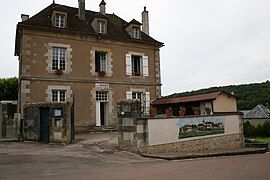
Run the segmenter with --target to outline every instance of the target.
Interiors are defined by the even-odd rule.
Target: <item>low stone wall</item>
[[[118,118],[118,134],[119,132],[118,143],[120,149],[138,153],[160,153],[183,152],[192,152],[208,150],[220,150],[242,148],[244,147],[243,126],[243,117],[242,113],[230,113],[214,115],[202,116],[175,117],[161,118],[142,118],[140,111],[141,107],[139,102],[134,102],[124,101],[119,103]]]
[[[179,142],[164,144],[158,145],[148,146],[147,151],[147,153],[151,154],[152,153],[161,153],[182,152],[186,152],[210,150],[229,149],[233,149],[240,148],[244,147],[243,136],[242,134],[232,134],[228,135],[220,136],[200,139],[183,141]]]

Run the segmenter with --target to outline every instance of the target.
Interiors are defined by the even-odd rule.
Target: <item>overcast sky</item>
[[[158,0],[107,0],[107,13],[114,13],[128,21],[134,18],[141,21],[141,14],[143,6],[147,6],[150,18],[150,35],[156,39],[165,43],[165,47],[161,48],[162,91],[164,96],[165,95],[177,92],[187,91],[214,86],[218,86],[234,84],[239,84],[265,81],[270,79],[270,0]],[[19,20],[22,13],[32,16],[52,3],[52,0],[11,0],[3,2],[0,8],[1,25],[0,42],[1,61],[0,68],[0,77],[6,77],[17,76],[18,66],[18,61],[14,54],[16,24]],[[86,0],[86,9],[98,11],[98,6],[101,0]],[[56,3],[77,7],[77,0],[55,0]]]

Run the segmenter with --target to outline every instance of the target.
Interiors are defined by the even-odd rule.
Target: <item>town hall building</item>
[[[149,36],[149,23],[148,12],[145,7],[142,13],[142,23],[134,19],[128,22],[119,17],[115,14],[106,13],[106,4],[104,0],[101,1],[99,12],[85,10],[85,0],[79,0],[79,7],[75,8],[53,3],[35,15],[31,17],[27,15],[22,15],[22,21],[17,24],[15,54],[19,60],[19,110],[22,119],[23,110],[24,106],[29,103],[48,102],[72,102],[74,105],[74,113],[75,125],[77,129],[87,128],[97,126],[109,126],[117,124],[117,102],[121,99],[137,99],[141,101],[143,110],[146,115],[149,113],[150,102],[156,98],[161,97],[160,62],[160,48],[165,45]]]

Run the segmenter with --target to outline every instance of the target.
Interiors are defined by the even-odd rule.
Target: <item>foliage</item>
[[[15,77],[11,78],[0,78],[0,101],[5,100],[17,100],[18,98],[18,79]]]
[[[248,121],[244,123],[244,136],[248,138],[253,137],[270,137],[270,123],[266,121],[263,125],[260,125],[260,124],[256,127],[252,126],[249,121]]]
[[[238,104],[238,109],[243,110],[249,110],[253,108],[258,104],[262,104],[266,105],[267,103],[270,104],[270,82],[268,79],[268,81],[261,83],[246,84],[240,85],[232,85],[228,86],[214,87],[187,92],[179,93],[172,94],[168,96],[166,96],[167,98],[176,97],[180,97],[193,95],[197,95],[207,93],[215,92],[221,90],[223,90],[230,93],[232,92],[237,96],[239,97]]]
[[[270,138],[269,137],[267,138],[256,137],[255,140],[257,140],[259,142],[268,143],[270,146]]]

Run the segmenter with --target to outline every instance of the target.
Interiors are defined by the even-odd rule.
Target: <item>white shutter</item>
[[[148,56],[143,56],[143,60],[142,58],[143,64],[143,76],[149,76],[148,63]]]
[[[132,92],[128,91],[126,93],[126,99],[132,99]]]
[[[146,110],[146,114],[149,114],[150,104],[150,92],[145,92],[145,96],[146,100],[145,102]]]
[[[126,75],[132,75],[132,65],[131,58],[131,54],[126,54]]]

